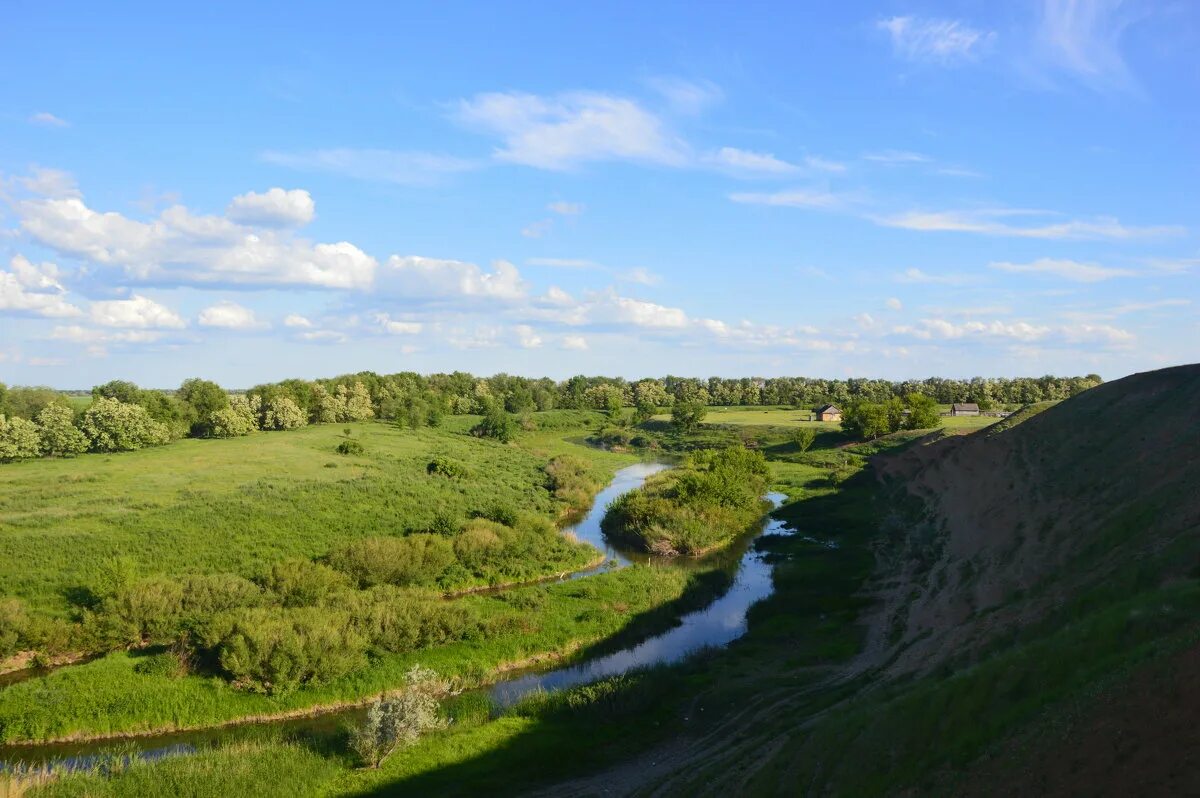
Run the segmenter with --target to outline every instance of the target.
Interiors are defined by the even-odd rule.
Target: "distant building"
[[[826,404],[816,411],[817,421],[842,422],[842,410],[831,404]]]
[[[977,403],[956,403],[951,406],[950,416],[980,416],[980,409]]]

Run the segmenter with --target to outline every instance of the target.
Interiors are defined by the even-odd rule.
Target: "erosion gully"
[[[730,588],[704,608],[681,616],[678,625],[629,647],[560,668],[516,671],[490,687],[481,688],[501,707],[510,706],[534,691],[563,689],[649,666],[677,662],[703,649],[724,646],[746,633],[748,607],[772,593],[771,566],[763,555],[754,549],[754,540],[764,534],[788,534],[781,521],[766,518],[758,531],[746,536],[727,549],[703,559],[704,568],[718,565],[735,571]],[[264,728],[280,730],[288,738],[330,741],[366,712],[362,707],[308,717],[127,738],[0,747],[0,770],[91,769],[132,757],[148,760],[192,753],[206,746],[259,735]],[[580,521],[564,530],[606,554],[604,564],[563,576],[563,580],[586,578],[603,571],[649,561],[647,556],[612,545],[600,529],[607,506],[619,496],[642,485],[648,477],[672,467],[665,463],[640,463],[618,470],[610,484],[597,495],[590,510]],[[701,565],[696,560],[651,558],[659,565],[693,569]],[[766,497],[775,507],[786,497],[782,493],[768,493]]]

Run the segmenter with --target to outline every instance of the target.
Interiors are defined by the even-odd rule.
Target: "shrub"
[[[517,425],[512,415],[505,411],[502,405],[494,404],[489,408],[481,421],[471,430],[472,434],[478,437],[486,437],[494,439],[502,443],[508,443],[515,437]]]
[[[484,509],[473,511],[472,515],[476,518],[483,518],[510,527],[516,526],[518,519],[518,514],[515,508],[505,503],[499,502],[494,502]]]
[[[435,585],[443,573],[455,560],[452,544],[440,535],[418,533],[402,537],[388,537],[366,538],[346,544],[330,553],[328,561],[332,567],[347,575],[362,587],[385,584],[404,586]]]
[[[183,580],[183,590],[181,604],[181,610],[184,615],[199,620],[205,619],[218,613],[238,608],[258,606],[263,602],[264,597],[262,589],[255,583],[240,576],[229,574],[216,573],[212,574],[186,576]]]
[[[707,412],[707,406],[699,401],[678,401],[673,405],[671,415],[672,423],[678,430],[686,432],[692,430],[702,422]]]
[[[174,636],[178,628],[182,606],[183,588],[180,583],[167,577],[158,576],[142,579],[117,589],[115,593],[105,599],[99,610],[103,630],[121,641],[132,644],[140,644],[167,639]]]
[[[17,599],[0,599],[0,661],[22,649],[29,618],[26,608],[23,602]]]
[[[364,666],[366,642],[352,627],[348,613],[323,608],[306,607],[295,609],[245,609],[223,618],[211,627],[210,636],[219,635],[215,648],[220,666],[234,681],[235,685],[252,691],[278,695],[290,692],[300,687],[323,684]]]
[[[436,475],[451,478],[463,478],[468,476],[468,471],[465,465],[458,461],[442,456],[435,456],[427,465],[427,473],[431,475]]]
[[[214,411],[209,418],[209,433],[212,437],[223,438],[228,438],[248,435],[257,428],[256,413],[250,399],[242,394],[230,397],[228,406]]]
[[[347,439],[340,442],[336,448],[336,452],[343,455],[362,455],[365,451],[364,447],[360,441],[352,439]]]
[[[568,455],[554,457],[544,468],[548,481],[548,487],[554,497],[576,508],[586,507],[590,502],[592,496],[599,487],[599,483],[594,479],[587,463],[580,458]]]
[[[338,571],[325,565],[301,559],[292,559],[273,565],[268,573],[263,577],[262,582],[264,588],[274,594],[285,607],[315,606],[324,603],[331,595],[349,586],[344,575]]]
[[[793,432],[792,437],[792,441],[800,452],[806,452],[810,449],[816,438],[816,430],[811,427],[800,427]]]
[[[397,749],[413,745],[425,731],[444,728],[448,722],[438,715],[438,697],[448,691],[448,684],[433,671],[415,665],[406,675],[406,690],[398,696],[385,701],[379,699],[371,705],[364,721],[351,732],[350,745],[367,767],[376,768]]]
[[[187,672],[180,658],[174,653],[169,651],[143,657],[134,665],[134,671],[139,674],[148,676],[168,678],[179,678]]]

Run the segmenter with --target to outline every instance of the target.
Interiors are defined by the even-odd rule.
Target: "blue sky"
[[[253,4],[17,3],[6,4],[0,34],[0,258],[0,381],[82,388],[117,376],[164,388],[198,374],[234,387],[291,376],[317,377],[361,369],[623,375],[998,376],[1099,373],[1107,378],[1200,358],[1200,7],[1191,2],[641,3]]]

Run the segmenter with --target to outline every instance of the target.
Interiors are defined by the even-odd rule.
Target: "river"
[[[560,669],[516,672],[486,690],[499,706],[509,706],[533,691],[554,690],[584,684],[640,667],[677,662],[705,648],[724,646],[746,633],[748,607],[772,593],[771,565],[752,543],[762,534],[788,534],[781,521],[766,518],[757,533],[745,536],[730,548],[706,558],[706,564],[723,561],[736,570],[730,588],[706,607],[682,616],[677,626],[629,647]],[[330,737],[365,711],[353,708],[314,717],[123,739],[25,746],[0,746],[0,770],[54,767],[66,769],[92,768],[114,755],[152,759],[194,752],[198,747],[240,738],[267,727],[277,728],[294,737]],[[564,530],[607,554],[604,564],[569,575],[566,579],[584,578],[600,571],[646,561],[647,556],[616,547],[604,537],[600,525],[608,505],[623,493],[641,486],[648,477],[671,467],[664,463],[640,463],[618,470],[610,484],[596,496],[591,508],[581,520]],[[696,562],[683,559],[658,559],[659,564],[675,567],[695,567]],[[776,492],[765,497],[776,507],[786,497]]]

